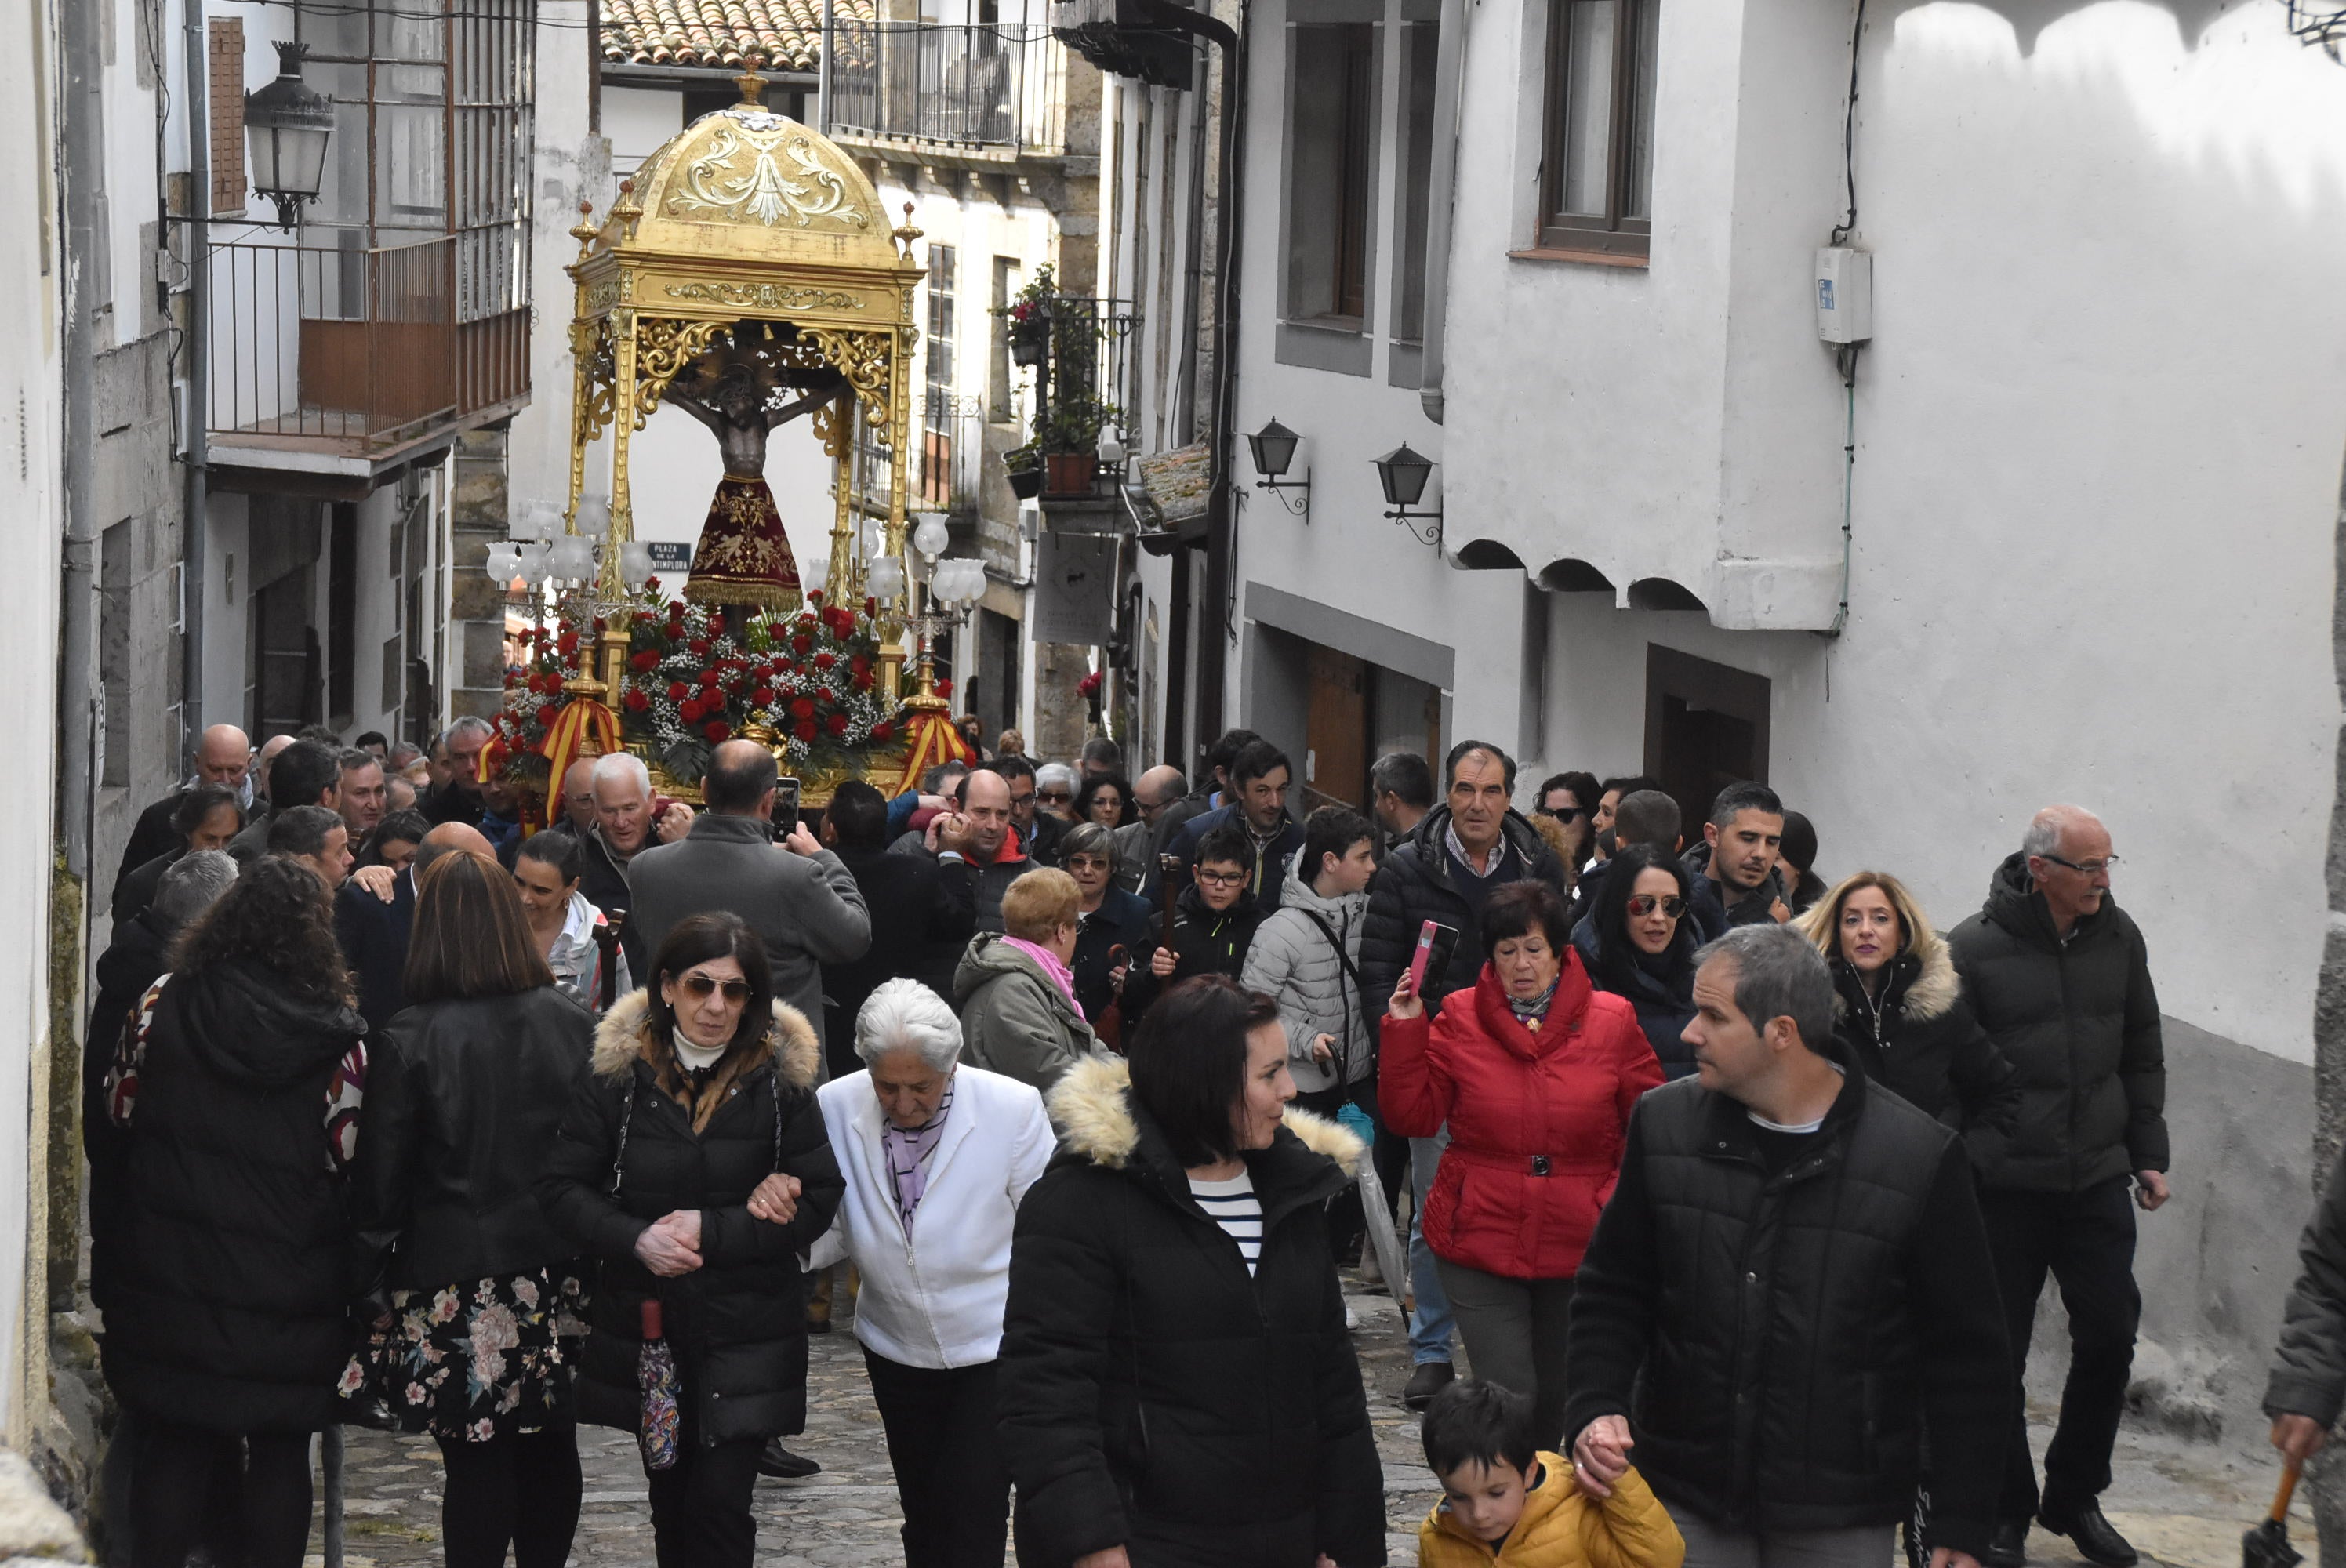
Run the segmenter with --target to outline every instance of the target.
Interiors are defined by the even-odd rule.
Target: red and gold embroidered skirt
[[[697,545],[684,596],[689,601],[705,604],[747,606],[775,613],[794,610],[801,604],[801,579],[770,488],[762,478],[727,474],[718,487]]]

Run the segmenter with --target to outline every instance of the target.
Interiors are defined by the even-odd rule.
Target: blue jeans
[[[1452,1361],[1453,1318],[1431,1249],[1423,1239],[1420,1219],[1440,1156],[1449,1141],[1446,1127],[1433,1137],[1410,1139],[1413,1194],[1413,1222],[1408,1242],[1408,1260],[1416,1308],[1411,1320],[1410,1338],[1413,1365]]]

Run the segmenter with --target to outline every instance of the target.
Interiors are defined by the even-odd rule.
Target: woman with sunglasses
[[[750,1496],[768,1441],[804,1430],[808,1361],[801,1256],[830,1227],[844,1189],[813,1095],[821,1060],[814,1029],[798,1011],[774,999],[769,955],[757,933],[732,913],[705,913],[678,922],[652,959],[648,987],[619,1001],[599,1023],[590,1067],[579,1078],[538,1192],[556,1223],[601,1263],[576,1392],[580,1420],[636,1431],[641,1424],[637,1371],[648,1304],[658,1305],[658,1329],[674,1352],[681,1380],[675,1464],[648,1471],[657,1555],[662,1564],[749,1568],[755,1546]],[[783,1220],[753,1217],[747,1206],[765,1177],[778,1173],[793,1179],[765,1194]],[[804,1464],[783,1451],[767,1462]]]
[[[1584,771],[1566,771],[1551,777],[1541,785],[1533,815],[1553,820],[1564,830],[1571,850],[1563,859],[1569,872],[1576,872],[1589,860],[1594,851],[1595,815],[1602,792],[1596,777]]]
[[[1649,844],[1637,844],[1616,852],[1597,890],[1595,904],[1573,932],[1573,942],[1596,987],[1629,1001],[1667,1078],[1688,1077],[1698,1070],[1692,1049],[1681,1037],[1696,1011],[1692,993],[1698,936],[1688,915],[1688,875],[1678,859]]]
[[[1596,991],[1569,943],[1564,898],[1545,881],[1506,883],[1489,894],[1480,925],[1486,961],[1473,989],[1451,993],[1431,1021],[1404,969],[1395,984],[1382,1023],[1378,1105],[1389,1127],[1408,1138],[1450,1133],[1427,1195],[1421,1227],[1474,1371],[1533,1400],[1540,1445],[1554,1448],[1565,1434],[1564,1354],[1576,1275],[1600,1211],[1617,1180],[1629,1117],[1639,1098],[1664,1077],[1628,1003]]]
[[[1836,1038],[1874,1078],[1909,1103],[1963,1132],[1974,1166],[1984,1176],[2000,1165],[2020,1114],[2021,1086],[2011,1064],[1983,1028],[1965,997],[1951,952],[1904,885],[1888,873],[1859,871],[1834,887],[1795,923],[1826,957],[1836,983]]]

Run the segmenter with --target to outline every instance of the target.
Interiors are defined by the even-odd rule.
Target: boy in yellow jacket
[[[1682,1568],[1685,1543],[1667,1511],[1633,1468],[1600,1500],[1580,1490],[1570,1460],[1537,1448],[1531,1401],[1494,1383],[1468,1378],[1452,1383],[1435,1399],[1423,1418],[1422,1439],[1426,1461],[1443,1485],[1444,1496],[1421,1524],[1419,1562],[1425,1568]]]

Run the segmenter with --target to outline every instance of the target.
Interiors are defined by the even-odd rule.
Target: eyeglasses
[[[1634,895],[1627,901],[1627,911],[1634,918],[1644,918],[1652,914],[1658,908],[1668,917],[1674,920],[1681,917],[1685,913],[1686,901],[1678,896],[1658,897],[1652,895]]]
[[[1586,809],[1576,805],[1556,808],[1542,807],[1536,809],[1536,814],[1547,816],[1561,820],[1573,820],[1587,815]]]
[[[1110,862],[1104,859],[1088,855],[1076,855],[1069,858],[1066,863],[1066,868],[1071,874],[1080,871],[1105,871],[1110,869]]]
[[[2112,871],[2121,863],[2121,858],[2114,854],[2099,860],[2072,861],[2056,855],[2046,853],[2036,857],[2084,874],[2090,878]]]
[[[1157,812],[1162,810],[1168,802],[1151,802],[1136,798],[1134,804],[1137,811],[1145,816],[1152,816]]]
[[[1194,880],[1200,883],[1219,887],[1228,887],[1240,885],[1246,881],[1248,874],[1242,871],[1217,872],[1200,870],[1194,873]]]
[[[1073,799],[1073,791],[1064,790],[1037,791],[1035,798],[1043,802],[1063,804]]]
[[[720,988],[727,1003],[738,1004],[746,1002],[750,989],[746,981],[739,979],[718,980],[702,973],[692,973],[682,977],[678,983],[686,993],[697,1000],[705,1001]]]

